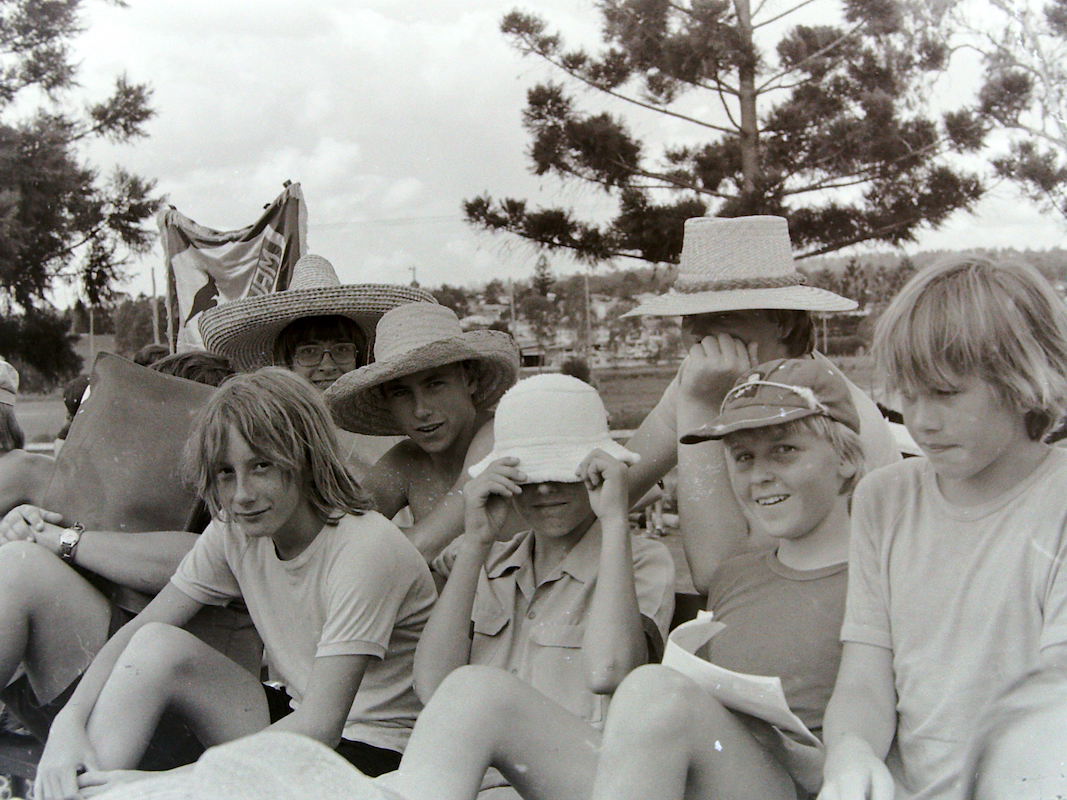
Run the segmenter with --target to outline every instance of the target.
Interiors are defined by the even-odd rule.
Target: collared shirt
[[[591,693],[581,649],[599,566],[601,536],[600,525],[594,525],[551,573],[534,583],[532,531],[521,532],[507,542],[495,543],[480,574],[472,612],[473,638],[470,663],[500,667],[514,674],[573,713],[599,725],[606,714],[608,697]],[[664,544],[640,537],[631,537],[637,601],[650,645],[650,660],[658,661],[674,609],[674,563]],[[438,573],[447,577],[458,552],[459,540],[454,541],[432,564]]]

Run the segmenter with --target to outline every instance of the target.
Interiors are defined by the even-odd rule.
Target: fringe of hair
[[[891,387],[908,394],[956,389],[961,377],[977,377],[990,384],[1007,405],[1025,417],[1030,438],[1040,439],[1067,411],[1067,310],[1045,278],[1033,268],[1021,263],[997,262],[978,256],[956,256],[938,263],[916,274],[893,300],[877,322],[872,350],[877,367],[887,376]]]
[[[217,390],[201,414],[185,450],[183,474],[187,482],[207,504],[213,517],[224,519],[215,479],[225,457],[231,431],[240,436],[254,452],[279,466],[293,480],[303,480],[306,497],[321,519],[333,524],[346,514],[359,514],[374,507],[372,501],[347,470],[341,457],[332,420],[318,392],[305,380],[283,368],[265,367],[254,372],[232,377]]]

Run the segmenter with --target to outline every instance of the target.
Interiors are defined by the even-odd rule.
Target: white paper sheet
[[[792,732],[813,745],[819,745],[819,740],[789,708],[779,678],[734,672],[718,666],[695,654],[700,648],[727,626],[713,619],[713,612],[701,611],[695,619],[679,626],[670,633],[662,662],[687,676],[719,700],[725,707],[739,711],[769,722],[784,731]]]

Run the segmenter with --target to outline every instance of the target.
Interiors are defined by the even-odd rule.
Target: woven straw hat
[[[16,400],[19,383],[19,375],[15,367],[1,357],[0,360],[0,404],[15,406]]]
[[[686,220],[678,274],[671,291],[640,304],[622,316],[674,316],[754,309],[782,309],[820,311],[842,311],[856,309],[857,303],[827,290],[804,285],[805,277],[795,268],[786,219],[775,216],[752,216],[735,218],[701,217]]]
[[[373,363],[342,375],[325,393],[325,398],[338,425],[346,430],[371,435],[394,435],[402,433],[377,387],[388,381],[428,369],[467,360],[480,361],[479,380],[472,399],[477,409],[491,408],[517,379],[519,367],[519,349],[509,333],[491,330],[463,331],[455,313],[447,307],[434,303],[406,303],[385,313],[378,322]]]
[[[501,398],[494,417],[494,448],[484,459],[469,468],[470,477],[478,476],[493,460],[512,456],[519,460],[518,468],[525,473],[528,484],[550,481],[578,482],[577,468],[591,451],[598,448],[628,464],[635,464],[641,456],[617,443],[610,437],[607,412],[597,391],[591,385],[571,376],[553,373],[533,376],[520,381]]]
[[[723,400],[719,416],[699,428],[679,437],[682,444],[692,444],[724,437],[734,431],[767,427],[814,415],[824,415],[860,433],[860,421],[845,378],[828,363],[812,358],[777,359],[757,366],[739,378]]]
[[[99,796],[108,800],[282,800],[307,800],[311,798],[343,798],[347,800],[402,800],[399,795],[366,776],[331,749],[309,737],[282,731],[265,731],[208,749],[190,770],[158,774],[141,780],[121,784]]]
[[[294,266],[289,288],[283,291],[243,298],[222,304],[204,312],[199,324],[206,350],[228,357],[238,371],[248,371],[274,363],[274,345],[278,335],[286,326],[297,319],[315,316],[338,315],[348,317],[358,325],[366,337],[368,349],[372,344],[376,324],[382,313],[403,303],[424,302],[436,303],[435,298],[423,289],[389,284],[355,284],[341,285],[332,264],[321,256],[308,254],[301,257]]]

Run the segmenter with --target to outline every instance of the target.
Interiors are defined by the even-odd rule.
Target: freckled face
[[[727,466],[732,488],[745,515],[757,526],[776,538],[799,539],[817,529],[834,507],[845,479],[854,473],[854,467],[841,461],[830,442],[805,430],[784,432],[781,425],[730,433],[724,440],[727,454]]]

